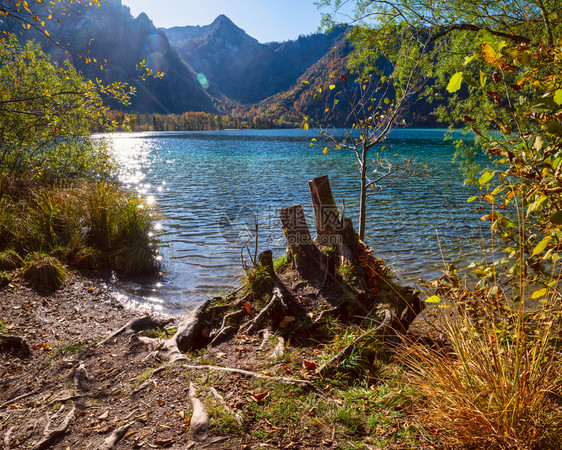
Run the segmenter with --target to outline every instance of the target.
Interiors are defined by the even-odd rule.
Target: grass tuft
[[[56,258],[40,253],[34,253],[29,256],[22,270],[22,277],[29,282],[34,288],[45,289],[50,291],[55,290],[63,284],[67,277],[67,273],[63,264]]]
[[[252,293],[256,299],[260,299],[266,295],[270,293],[273,288],[273,282],[265,267],[258,265],[246,271],[247,287],[247,291]]]
[[[0,253],[0,271],[11,271],[19,268],[23,266],[24,262],[17,252],[16,253],[12,248]]]

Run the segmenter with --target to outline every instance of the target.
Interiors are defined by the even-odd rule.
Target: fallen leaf
[[[283,368],[286,372],[291,373],[292,373],[292,369],[288,366],[286,365],[285,364]]]
[[[183,419],[185,418],[185,412],[182,410],[178,412],[179,417]]]
[[[296,320],[295,319],[295,318],[291,316],[285,316],[279,325],[279,328],[284,328],[290,323]]]
[[[244,306],[248,314],[250,314],[252,309],[251,305],[247,304],[249,303],[245,301],[244,304]]]
[[[161,399],[158,399],[157,401],[159,406],[165,405],[164,404],[165,402]]]
[[[235,347],[235,351],[243,352],[244,351],[248,351],[250,350],[246,347]]]
[[[265,392],[257,394],[254,394],[253,397],[254,398],[256,402],[260,402],[267,398],[270,394],[269,391],[265,391]]]
[[[159,446],[160,447],[167,447],[175,443],[177,441],[174,439],[166,439],[168,440],[163,440],[155,441],[155,445]]]
[[[311,362],[304,360],[303,363],[304,366],[307,371],[312,371],[316,369],[317,367],[317,365],[313,362]]]

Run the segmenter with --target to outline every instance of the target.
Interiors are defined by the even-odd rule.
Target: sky
[[[213,22],[218,15],[224,14],[248,34],[262,43],[295,39],[302,34],[306,35],[317,31],[321,20],[321,14],[315,5],[313,0],[122,0],[123,4],[129,7],[133,16],[138,16],[141,12],[145,12],[153,22],[155,26],[167,28],[175,26],[198,25],[207,25]]]

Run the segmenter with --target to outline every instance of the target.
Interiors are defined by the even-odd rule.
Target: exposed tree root
[[[15,403],[23,399],[34,395],[38,393],[38,391],[34,391],[27,393],[14,398],[0,405],[0,409]]]
[[[237,327],[233,325],[232,325],[221,328],[209,345],[212,347],[217,345],[219,344],[233,334],[238,330],[238,327]]]
[[[118,429],[114,430],[110,436],[105,439],[103,443],[97,450],[114,450],[116,446],[123,438],[126,434],[129,429],[135,422],[131,422]]]
[[[141,332],[149,329],[153,329],[162,328],[171,322],[171,320],[160,321],[152,319],[152,317],[148,315],[133,319],[121,328],[97,344],[98,346],[107,343],[111,342],[114,338],[122,334],[133,333],[137,334]]]
[[[228,413],[234,417],[236,421],[239,426],[242,426],[244,422],[242,416],[231,409],[223,398],[214,387],[211,387],[210,390],[211,394],[217,399]]]
[[[278,342],[271,356],[272,359],[279,359],[283,357],[285,352],[285,339],[282,337],[278,337]]]
[[[74,376],[74,383],[78,391],[82,391],[88,389],[85,385],[86,382],[89,381],[89,378],[84,362],[81,361],[78,368],[77,369]]]
[[[267,329],[263,330],[262,329],[263,333],[262,342],[258,349],[259,351],[263,351],[265,348],[268,342],[271,335],[271,332]]]
[[[23,356],[27,356],[31,354],[30,348],[26,341],[22,338],[17,336],[4,335],[0,334],[0,353],[4,352],[19,353],[23,355]]]
[[[190,424],[190,429],[193,439],[200,442],[205,441],[208,437],[209,418],[204,405],[196,396],[196,390],[194,385],[191,381],[189,391],[189,398],[191,403],[192,413]]]
[[[66,434],[69,426],[74,416],[76,410],[76,406],[74,404],[72,408],[63,421],[60,426],[52,430],[50,428],[50,418],[48,418],[47,425],[44,431],[42,439],[35,444],[32,450],[41,450],[49,448],[57,440],[63,438]]]
[[[276,306],[281,304],[281,300],[278,295],[274,294],[272,299],[265,308],[263,308],[261,312],[250,322],[249,322],[245,328],[248,334],[252,334],[256,332],[265,319],[269,317]]]
[[[312,383],[306,380],[301,380],[292,378],[275,376],[269,376],[262,374],[241,369],[207,365],[200,365],[184,364],[183,367],[188,369],[201,370],[212,370],[233,373],[249,377],[259,378],[283,383],[293,385],[300,385],[315,390],[317,390]],[[185,359],[183,360],[187,361],[189,360]]]
[[[53,405],[57,403],[67,403],[65,402],[76,400],[84,397],[84,395],[72,395],[62,398],[58,398],[51,401],[46,405],[49,406]]]
[[[6,433],[3,440],[5,448],[7,449],[11,448],[12,436],[13,430],[17,427],[13,426],[6,432]]]
[[[182,353],[191,350],[195,348],[199,348],[204,346],[201,340],[201,333],[205,325],[205,321],[207,317],[207,312],[206,310],[212,300],[208,300],[203,303],[191,311],[178,328],[174,336],[165,342],[163,346],[163,350],[162,359],[173,361],[183,358]]]

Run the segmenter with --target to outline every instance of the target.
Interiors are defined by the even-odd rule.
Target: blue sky
[[[123,4],[127,5],[135,17],[142,12],[146,13],[157,27],[166,27],[192,25],[209,25],[219,14],[225,14],[238,26],[262,43],[274,41],[282,41],[296,38],[301,34],[307,34],[316,32],[321,20],[321,15],[312,0],[123,0]]]

